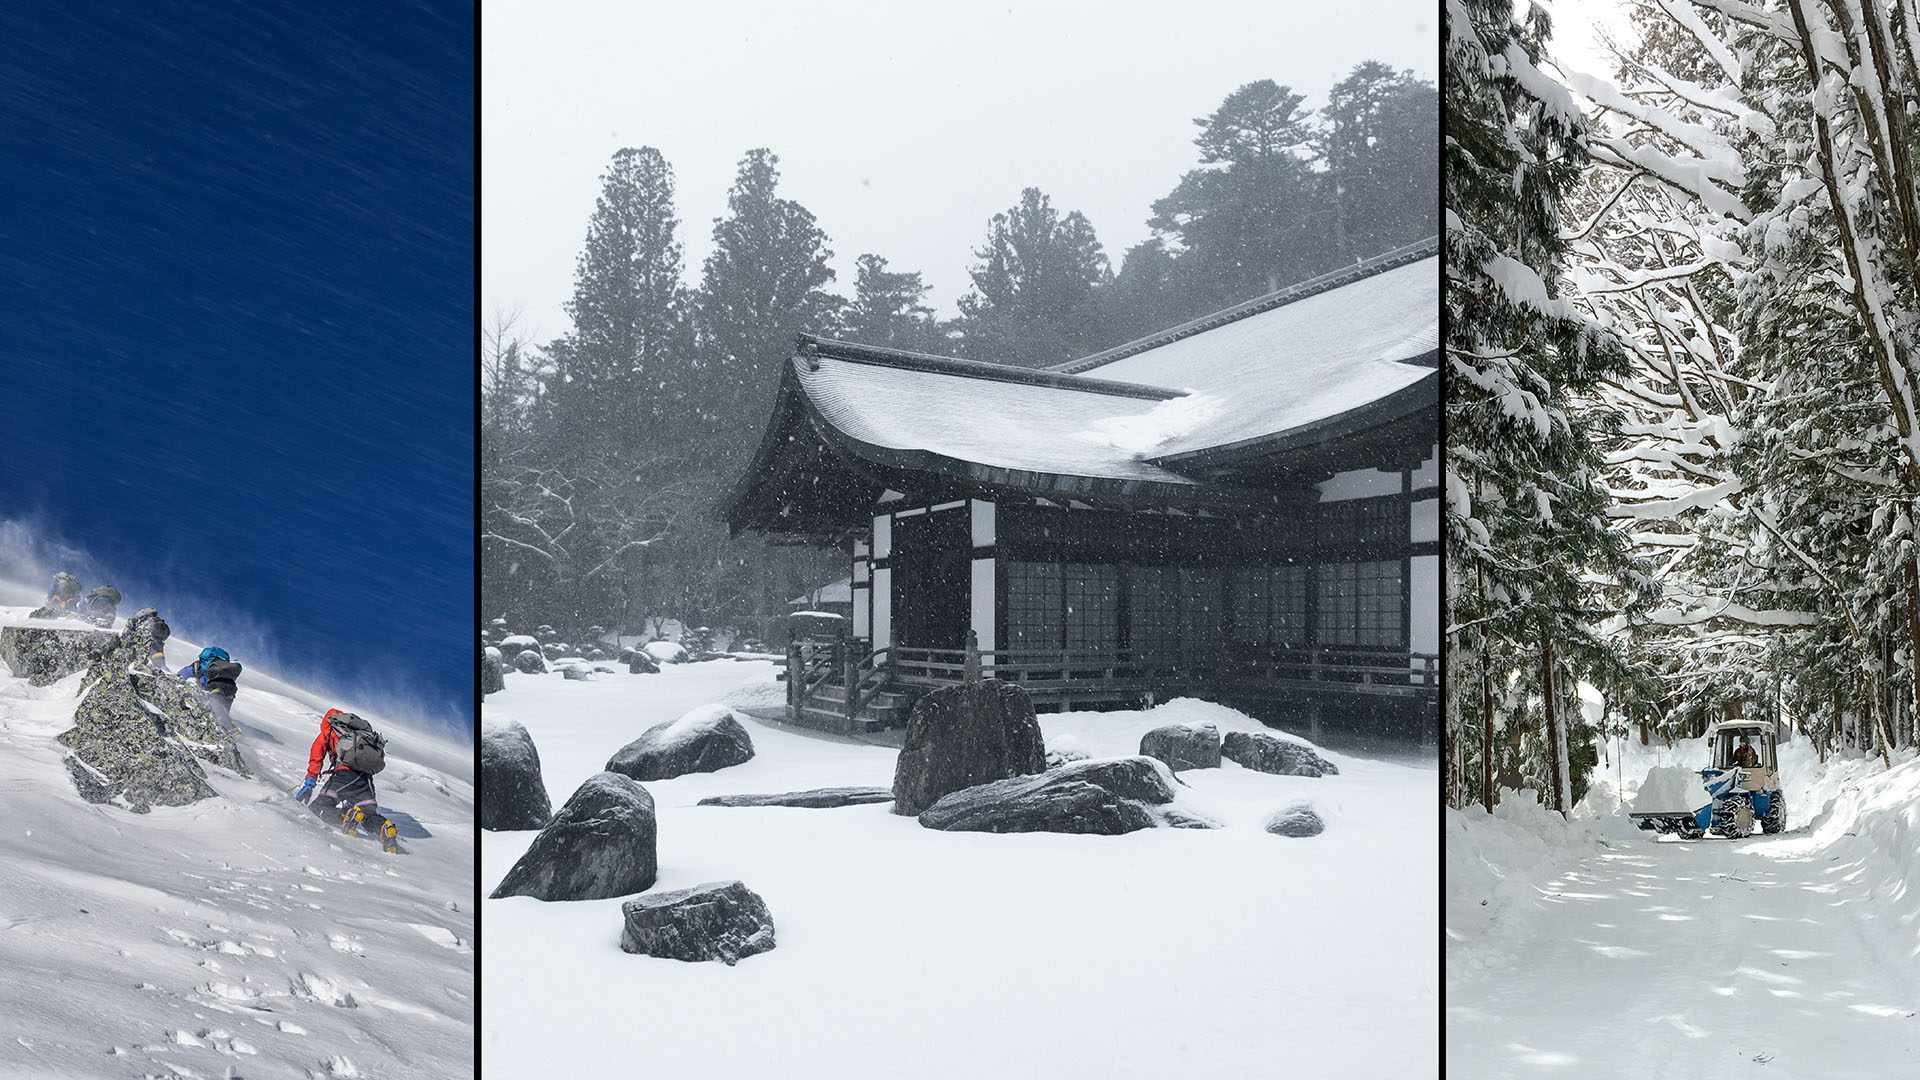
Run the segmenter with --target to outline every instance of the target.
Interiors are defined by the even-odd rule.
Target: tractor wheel
[[[1761,820],[1762,831],[1767,834],[1774,834],[1782,832],[1786,827],[1786,814],[1783,800],[1777,797],[1770,801],[1769,813]]]

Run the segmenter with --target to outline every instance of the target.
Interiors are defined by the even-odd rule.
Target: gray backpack
[[[334,755],[337,764],[366,774],[376,774],[384,768],[384,738],[370,727],[367,721],[354,714],[342,712],[335,715],[329,720],[337,739]]]

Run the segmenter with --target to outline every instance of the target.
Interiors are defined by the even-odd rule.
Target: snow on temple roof
[[[1058,367],[1057,371],[1185,389],[1221,403],[1218,413],[1196,429],[1170,437],[1153,450],[1154,459],[1265,438],[1333,420],[1431,379],[1435,387],[1428,400],[1437,404],[1439,258],[1431,242],[1403,249],[1335,275],[1329,275],[1169,331]]]
[[[905,454],[929,454],[993,468],[1059,475],[1188,484],[1193,482],[1105,439],[1062,437],[1108,425],[1134,423],[1161,403],[1153,398],[996,377],[992,374],[960,374],[913,365],[897,365],[835,355],[834,343],[822,341],[814,354],[797,358],[794,370],[805,394],[822,419],[840,433],[868,447]]]
[[[839,452],[888,468],[968,476],[975,481],[1025,488],[1092,490],[1090,484],[1191,490],[1206,483],[1189,474],[1201,461],[1335,438],[1438,407],[1438,241],[1430,239],[1081,360],[1041,370],[941,357],[801,335],[783,383],[783,402],[756,461],[730,505],[739,506],[767,461],[801,446],[783,425],[805,415]]]

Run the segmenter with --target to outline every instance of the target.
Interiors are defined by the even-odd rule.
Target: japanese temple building
[[[790,651],[789,705],[795,720],[848,730],[900,722],[914,694],[978,671],[1024,684],[1039,707],[1128,706],[1188,694],[1228,703],[1274,722],[1366,728],[1426,739],[1437,724],[1439,628],[1439,261],[1432,239],[1083,359],[1039,371],[801,336],[783,373],[764,441],[722,509],[732,529],[843,550],[851,572],[851,616],[841,633],[802,634]]]

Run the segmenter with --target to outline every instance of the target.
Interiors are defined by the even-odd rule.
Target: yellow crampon
[[[345,811],[342,816],[341,823],[342,829],[350,833],[356,830],[356,828],[365,822],[364,810],[358,806],[354,806]]]
[[[380,831],[383,848],[386,853],[398,853],[399,849],[397,842],[397,828],[391,820],[387,820],[382,826]]]

